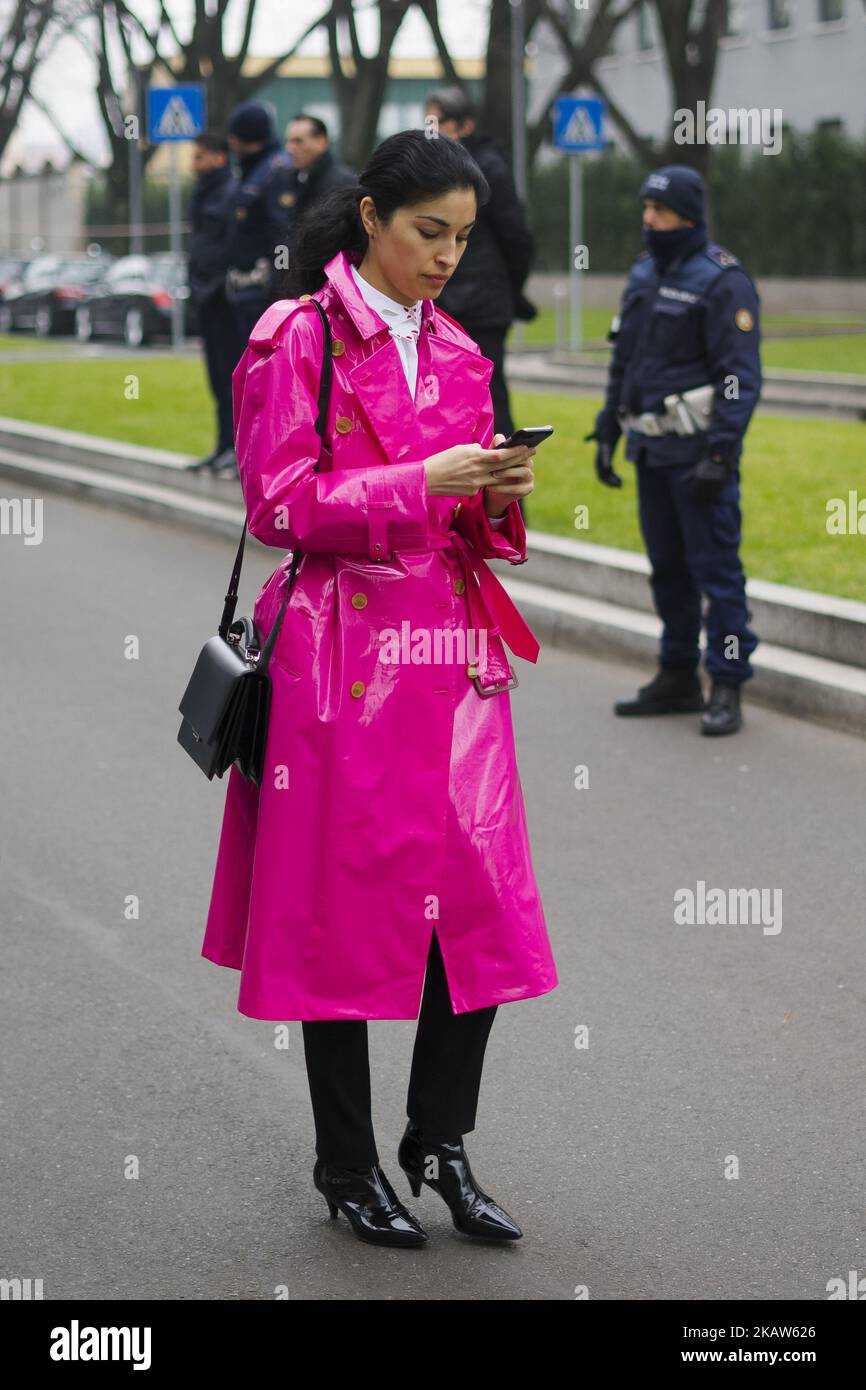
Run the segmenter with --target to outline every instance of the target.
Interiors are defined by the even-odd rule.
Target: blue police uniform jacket
[[[668,433],[656,438],[629,429],[625,456],[634,462],[642,458],[651,466],[696,462],[708,453],[717,453],[734,463],[741,455],[743,438],[760,394],[762,379],[759,350],[759,298],[752,280],[737,258],[707,237],[705,231],[696,228],[697,234],[660,274],[653,257],[646,251],[633,264],[621,302],[618,326],[611,329],[614,346],[604,407],[599,418],[600,432],[613,441],[619,437],[618,406],[631,414],[664,413],[664,397],[711,383],[716,388],[709,431],[686,437]]]
[[[268,148],[244,162],[242,177],[236,181],[232,192],[227,251],[228,265],[242,271],[250,271],[260,258],[267,259],[271,286],[276,282],[275,265],[276,247],[288,247],[294,197],[290,185],[293,165],[279,143],[275,141]],[[252,293],[262,294],[261,289]]]

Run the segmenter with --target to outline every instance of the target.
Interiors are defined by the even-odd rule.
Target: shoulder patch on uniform
[[[734,318],[736,326],[742,331],[747,332],[751,330],[754,323],[754,319],[752,314],[747,308],[741,308],[736,311]]]
[[[283,299],[271,304],[257,321],[248,340],[249,347],[261,349],[276,346],[282,328],[289,315],[301,307],[303,301],[299,300]]]
[[[739,259],[724,248],[714,243],[709,243],[706,248],[706,255],[716,264],[723,267],[736,266],[740,264]]]

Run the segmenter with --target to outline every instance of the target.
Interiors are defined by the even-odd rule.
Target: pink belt
[[[438,550],[452,549],[463,573],[472,629],[476,630],[487,629],[486,658],[479,656],[474,683],[480,695],[487,696],[514,688],[518,684],[517,678],[506,657],[503,642],[518,656],[533,663],[537,661],[540,649],[538,641],[496,575],[460,533],[453,529],[444,532],[431,528],[429,539],[430,548]]]

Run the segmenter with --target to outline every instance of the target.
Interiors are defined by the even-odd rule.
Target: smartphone
[[[538,427],[527,427],[516,430],[511,436],[494,447],[502,449],[525,445],[533,447],[539,444],[549,437],[555,431],[553,426],[540,426]]]

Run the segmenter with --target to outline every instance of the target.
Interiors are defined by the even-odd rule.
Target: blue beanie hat
[[[240,139],[253,143],[259,142],[267,144],[275,138],[275,131],[271,114],[265,106],[254,102],[247,102],[236,107],[228,119],[227,133]]]
[[[641,185],[639,198],[652,198],[670,208],[686,219],[697,223],[704,220],[704,182],[699,172],[689,166],[673,164],[663,167],[649,174]]]

